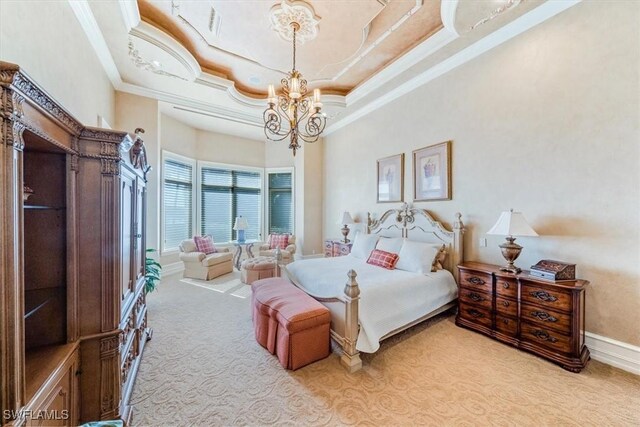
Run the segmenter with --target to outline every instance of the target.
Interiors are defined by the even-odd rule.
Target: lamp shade
[[[514,212],[512,208],[511,210],[502,212],[496,223],[486,234],[492,235],[515,236],[539,236],[529,225],[521,212]]]
[[[233,229],[236,230],[246,230],[249,226],[247,220],[241,216],[240,217],[236,217]]]
[[[339,217],[337,224],[342,225],[351,224],[355,223],[354,222],[349,212],[345,211]]]

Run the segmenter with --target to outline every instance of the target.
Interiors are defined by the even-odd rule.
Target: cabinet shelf
[[[57,207],[38,205],[24,205],[24,209],[35,210],[64,210],[67,208],[63,207]]]

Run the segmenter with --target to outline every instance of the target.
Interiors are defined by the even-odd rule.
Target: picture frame
[[[414,185],[413,198],[415,202],[426,201],[451,200],[451,141],[447,141],[433,145],[413,151],[413,183]]]
[[[387,157],[377,160],[377,203],[383,203],[402,202],[404,199],[404,153],[399,154]]]

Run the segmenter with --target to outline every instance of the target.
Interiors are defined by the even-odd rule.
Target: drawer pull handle
[[[473,276],[468,279],[469,282],[475,285],[482,285],[486,282],[485,281],[477,277]]]
[[[530,315],[542,321],[549,322],[556,322],[559,320],[558,319],[548,313],[541,311],[532,311]]]
[[[530,292],[530,295],[540,300],[547,302],[554,302],[558,299],[554,296],[545,291],[532,291],[534,292]]]
[[[506,325],[509,324],[509,320],[507,319],[503,319],[503,323]]]
[[[476,302],[484,301],[485,299],[476,293],[473,292],[469,292],[467,296],[472,300]]]
[[[504,289],[509,289],[510,285],[508,282],[502,282],[502,285]]]
[[[467,310],[467,313],[474,317],[475,318],[479,318],[484,317],[484,314],[480,312],[479,311],[474,309],[469,309],[471,310]]]
[[[507,301],[504,301],[502,302],[503,306],[507,307],[511,304]]]
[[[532,333],[535,337],[541,340],[546,341],[553,343],[557,342],[556,338],[549,335],[546,331],[542,330],[534,330]]]

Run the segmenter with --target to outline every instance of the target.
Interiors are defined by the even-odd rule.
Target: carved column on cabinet
[[[116,419],[120,416],[119,412],[120,392],[121,394],[120,381],[120,356],[119,352],[120,340],[118,333],[100,340],[100,368],[101,372],[100,391],[100,420]]]
[[[25,390],[24,377],[23,339],[24,335],[22,322],[17,321],[22,315],[24,281],[22,252],[23,244],[22,230],[23,226],[22,197],[23,182],[22,173],[22,151],[24,147],[23,134],[25,127],[21,122],[23,97],[7,87],[13,79],[16,71],[4,70],[0,73],[1,93],[0,113],[1,117],[0,172],[0,224],[4,237],[1,243],[2,256],[0,260],[4,282],[0,289],[0,424],[5,423],[4,410],[18,410],[24,403]]]

